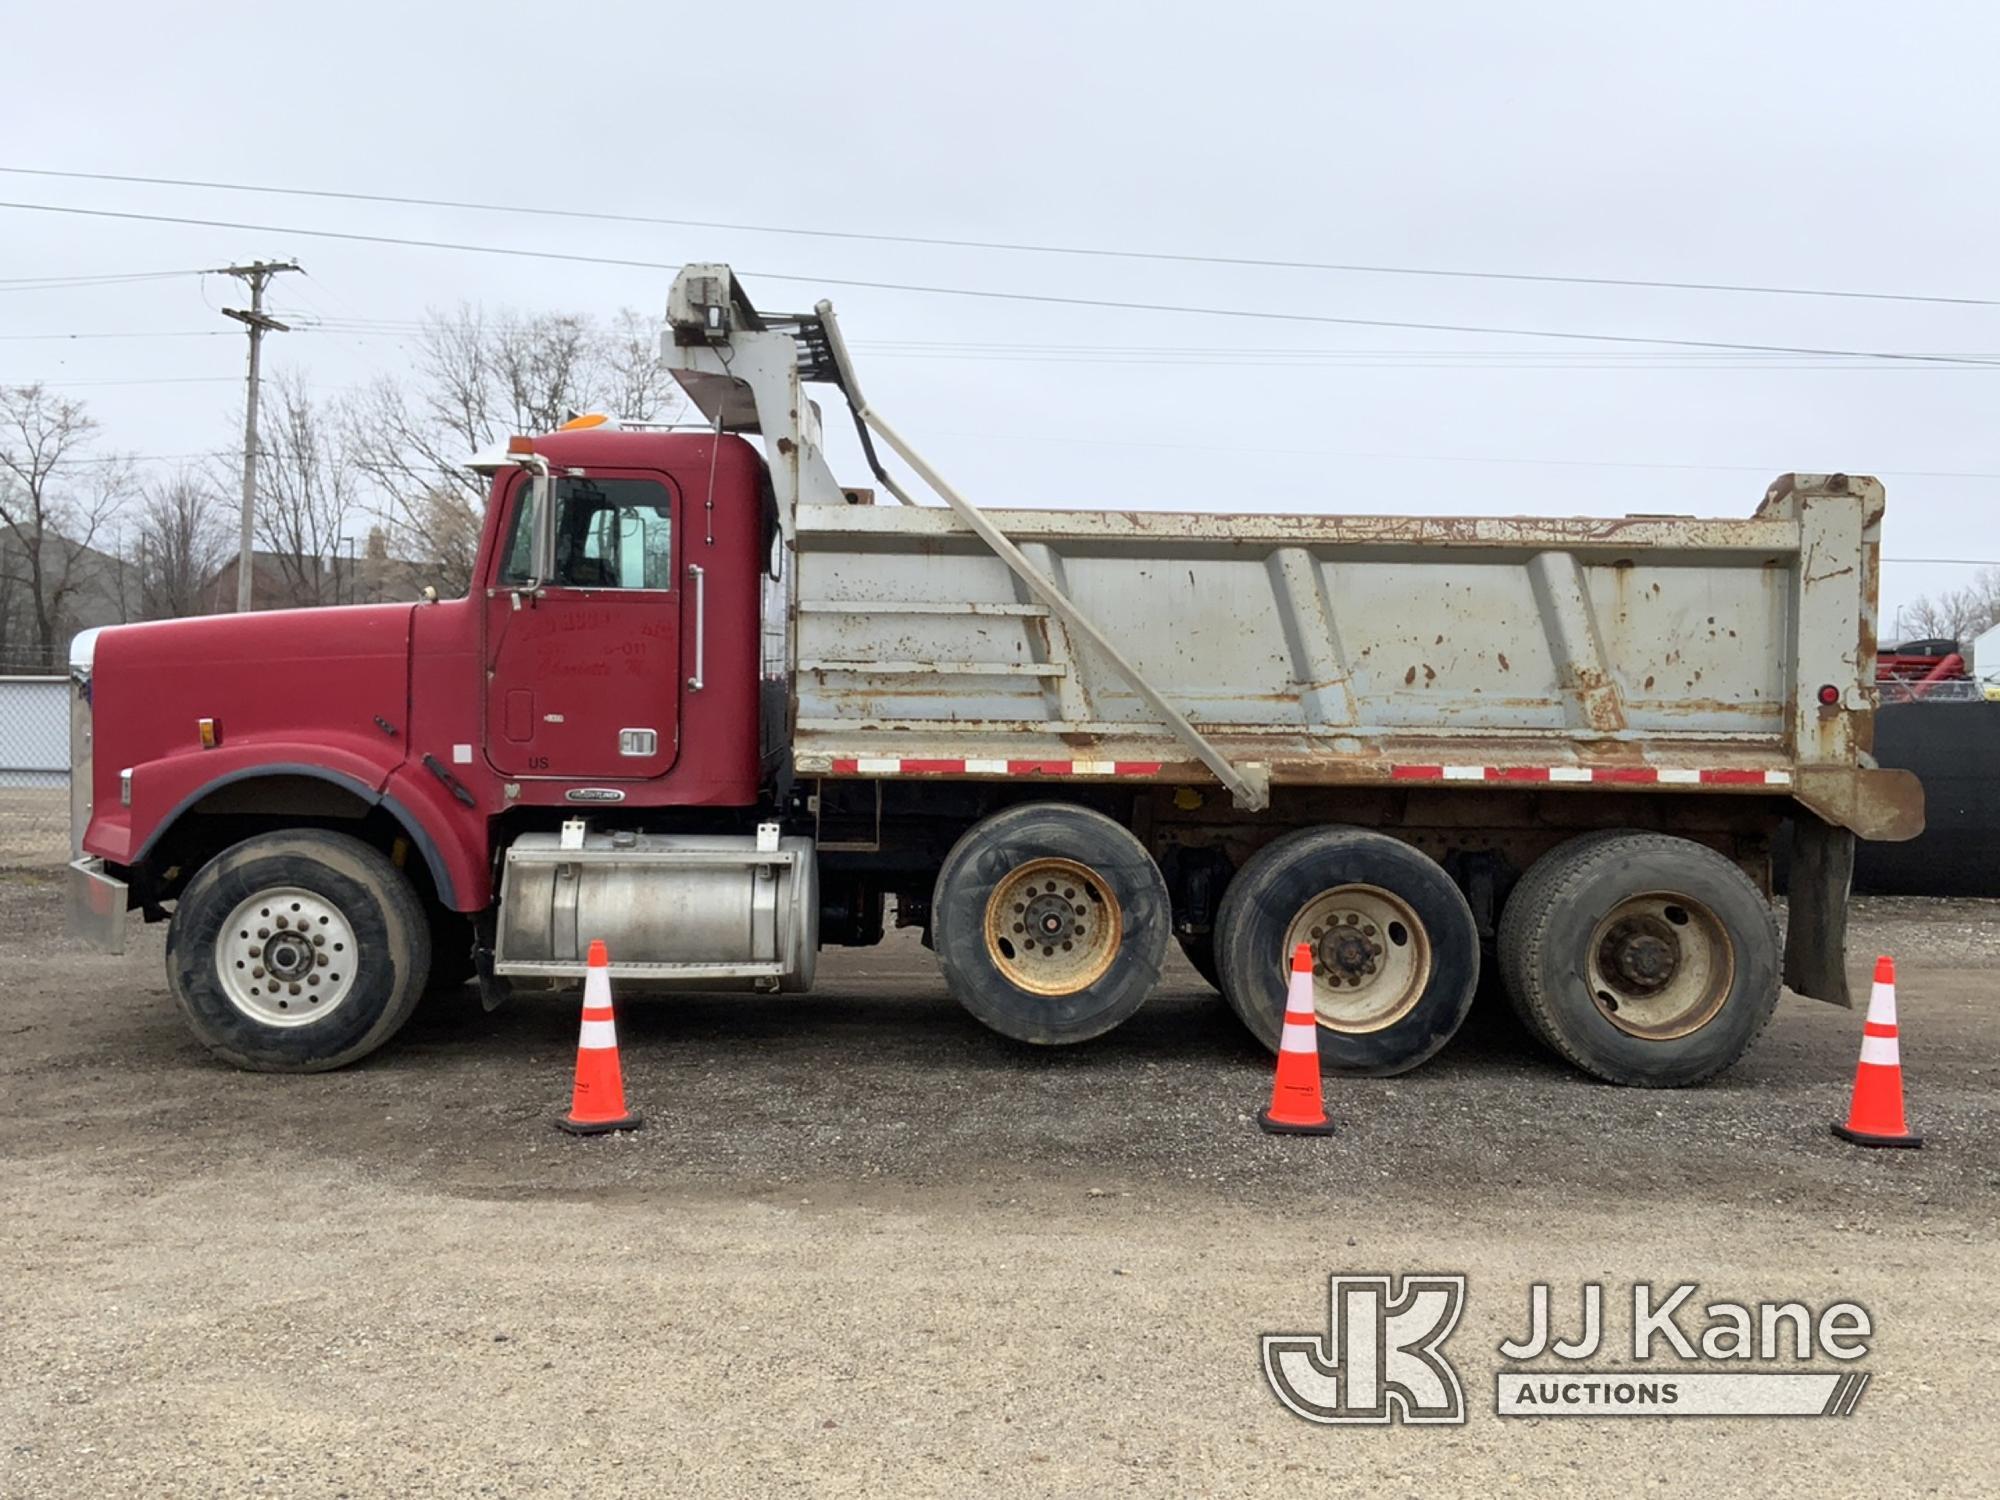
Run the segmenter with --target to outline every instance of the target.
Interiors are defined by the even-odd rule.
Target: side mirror
[[[537,591],[547,584],[552,570],[553,555],[553,484],[551,476],[545,469],[532,475],[527,502],[530,508],[530,520],[533,527],[530,550],[530,592]]]

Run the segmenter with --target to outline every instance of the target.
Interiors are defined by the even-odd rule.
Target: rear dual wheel
[[[1102,814],[1061,803],[1033,803],[1002,811],[970,829],[947,854],[933,897],[932,937],[950,992],[979,1020],[1001,1034],[1038,1045],[1085,1041],[1114,1028],[1137,1010],[1157,981],[1169,932],[1169,893],[1156,863],[1131,833]]]
[[[1322,1065],[1354,1073],[1395,1074],[1418,1066],[1440,1050],[1460,1026],[1472,1001],[1479,970],[1478,934],[1468,903],[1444,870],[1420,851],[1391,837],[1357,828],[1323,827],[1282,837],[1258,852],[1231,882],[1218,913],[1216,955],[1224,995],[1251,1031],[1275,1052],[1282,1031],[1292,954],[1303,943],[1311,952]]]
[[[1542,1043],[1578,1068],[1608,1082],[1647,1087],[1679,1087],[1703,1081],[1729,1067],[1747,1051],[1770,1021],[1779,997],[1779,949],[1774,913],[1740,867],[1704,845],[1658,833],[1590,834],[1557,847],[1535,864],[1509,897],[1498,931],[1498,963],[1510,1001]]]

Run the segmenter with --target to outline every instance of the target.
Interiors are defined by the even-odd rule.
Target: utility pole
[[[237,587],[237,612],[251,611],[254,567],[254,520],[256,488],[261,340],[265,331],[289,331],[289,326],[265,314],[262,309],[264,288],[275,274],[303,269],[295,260],[288,262],[261,262],[218,268],[214,274],[231,275],[246,282],[251,289],[251,304],[248,310],[223,308],[224,315],[246,325],[249,336],[248,382],[243,459],[240,542]]]

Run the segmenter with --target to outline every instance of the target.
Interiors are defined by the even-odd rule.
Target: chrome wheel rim
[[[273,887],[238,903],[223,925],[216,946],[216,969],[222,993],[237,1010],[261,1024],[283,1028],[314,1024],[339,1007],[352,992],[359,954],[352,925],[342,910],[322,895],[297,887]]]
[[[1679,892],[1649,892],[1625,899],[1598,922],[1588,945],[1587,978],[1594,1005],[1616,1028],[1645,1040],[1669,1040],[1688,1035],[1713,1019],[1728,997],[1735,975],[1735,948],[1726,928],[1708,907]]]
[[[988,899],[983,927],[988,957],[1011,984],[1037,995],[1067,995],[1081,991],[1102,977],[1116,958],[1122,939],[1122,908],[1107,883],[1086,865],[1060,857],[1033,859],[1005,875]]]
[[[1288,927],[1282,957],[1288,980],[1292,956],[1301,942],[1312,950],[1315,1012],[1321,1026],[1344,1033],[1361,1034],[1382,1030],[1405,1017],[1421,999],[1431,977],[1432,951],[1428,933],[1410,905],[1389,890],[1370,884],[1355,883],[1329,889],[1305,904]]]

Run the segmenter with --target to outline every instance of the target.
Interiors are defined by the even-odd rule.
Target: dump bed
[[[829,306],[780,318],[757,314],[725,266],[690,266],[674,285],[666,363],[718,429],[762,433],[791,563],[785,586],[794,769],[805,776],[1124,777],[1227,784],[1240,805],[1262,806],[1273,786],[1421,781],[1708,789],[1733,795],[1796,796],[1830,822],[1869,837],[1909,837],[1922,823],[1915,781],[1870,765],[1881,485],[1869,477],[1783,475],[1744,519],[1649,515],[1612,518],[1321,516],[980,509],[954,490],[864,399]],[[833,383],[850,404],[877,480],[903,504],[853,503],[827,469],[808,381]],[[879,438],[947,503],[916,506],[874,456]]]
[[[1881,489],[1872,479],[1784,479],[1749,520],[1327,517],[1016,511],[986,513],[1227,757],[1269,765],[1272,783],[1370,782],[1412,777],[1661,780],[1753,789],[1788,787],[1800,761],[1851,764],[1872,674],[1874,581]],[[796,753],[799,769],[829,771],[848,760],[1110,763],[1206,778],[1207,774],[1112,662],[1037,601],[1017,575],[948,509],[801,507],[797,537]]]

